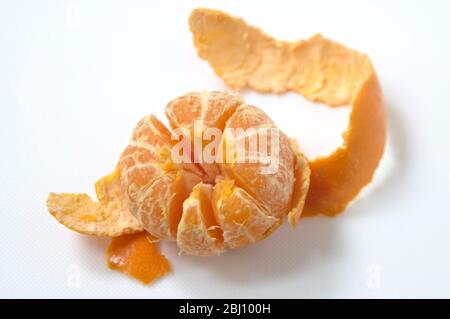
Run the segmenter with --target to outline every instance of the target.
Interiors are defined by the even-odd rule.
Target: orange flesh
[[[145,232],[129,235],[124,235],[119,237],[113,238],[106,252],[108,265],[112,269],[119,270],[137,279],[145,284],[149,284],[167,273],[171,271],[171,267],[167,259],[158,252],[157,244],[151,241],[157,239]]]
[[[217,255],[223,251],[223,238],[222,231],[214,217],[211,204],[211,196],[213,188],[210,184],[199,183],[194,188],[190,196],[185,202],[183,208],[183,215],[178,228],[177,242],[181,253],[195,254],[200,256]]]
[[[175,239],[176,237],[177,229],[182,215],[183,209],[183,203],[189,195],[188,189],[184,186],[182,174],[183,173],[179,172],[176,177],[173,194],[174,196],[170,210],[169,219],[170,226],[170,230]]]
[[[294,227],[296,226],[302,214],[304,207],[305,203],[305,199],[307,196],[310,185],[310,169],[306,157],[298,151],[298,147],[296,142],[292,141],[291,140],[291,144],[296,153],[295,167],[294,171],[295,181],[293,190],[291,206],[291,210],[288,215],[288,220],[290,224]]]
[[[208,230],[208,234],[216,240],[218,244],[223,244],[223,235],[222,230],[217,226],[219,226],[215,217],[211,203],[211,196],[207,194],[200,188],[198,194],[203,220],[205,225]]]
[[[255,242],[264,238],[267,231],[273,227],[279,226],[279,219],[270,215],[266,207],[249,194],[243,189],[235,185],[233,180],[225,180],[218,181],[215,187],[212,196],[212,205],[215,217],[219,222],[222,228],[225,242],[229,248],[235,248]]]

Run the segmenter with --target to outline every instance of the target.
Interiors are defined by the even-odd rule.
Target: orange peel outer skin
[[[247,24],[242,20],[216,10],[204,9],[195,9],[191,14],[189,21],[198,55],[207,61],[217,74],[227,84],[235,89],[250,88],[260,92],[282,93],[288,91],[294,91],[313,101],[322,102],[332,107],[351,103],[352,109],[348,128],[344,135],[344,144],[330,155],[310,161],[311,177],[309,190],[302,216],[324,215],[333,216],[343,211],[348,204],[372,178],[384,151],[386,136],[386,117],[381,89],[370,59],[365,55],[317,35],[309,39],[292,42],[278,41],[265,34],[260,30]],[[240,65],[232,64],[236,60],[243,61]],[[260,61],[254,64],[254,60]]]
[[[158,248],[155,242],[156,238],[145,232],[140,233],[122,236],[113,238],[108,248],[106,253],[108,265],[111,269],[118,270],[135,278],[145,284],[149,284],[172,270],[169,261],[162,255],[158,252]]]
[[[372,178],[384,151],[386,136],[386,117],[380,85],[375,73],[372,73],[362,86],[352,104],[349,127],[345,133],[344,145],[329,156],[316,159],[310,163],[311,174],[310,179],[310,188],[306,200],[303,216],[310,216],[318,214],[333,216],[344,210],[347,205]]]

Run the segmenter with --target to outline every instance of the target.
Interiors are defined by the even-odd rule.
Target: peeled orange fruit
[[[236,141],[226,133],[221,137],[215,155],[219,156],[221,148],[225,150],[222,155],[231,161],[206,163],[195,157],[199,150],[192,144],[192,163],[176,163],[170,156],[171,150],[175,145],[169,129],[151,115],[141,120],[135,128],[129,145],[122,154],[119,162],[122,190],[130,211],[148,232],[158,238],[176,241],[182,252],[195,255],[209,255],[218,254],[227,249],[239,247],[262,239],[280,224],[286,216],[290,216],[291,223],[295,225],[299,217],[309,182],[309,169],[303,156],[293,148],[289,140],[283,133],[279,134],[278,168],[272,173],[264,175],[260,172],[264,164],[257,161],[251,163],[237,157],[237,154],[227,154],[227,149],[238,149],[232,145]],[[182,128],[186,130],[186,137],[193,138],[195,134],[201,135],[200,148],[208,144],[202,134],[212,127],[224,133],[229,129],[255,129],[247,134],[256,134],[258,128],[277,129],[271,119],[261,110],[253,106],[246,105],[241,99],[222,92],[189,93],[167,104],[166,111],[172,129]],[[250,159],[259,155],[257,150],[249,150],[251,136],[243,136],[238,137],[244,140],[248,137],[247,144],[243,145],[245,153]],[[198,126],[198,131],[194,127],[194,123]]]
[[[308,189],[310,172],[306,160],[295,145],[282,133],[265,113],[256,107],[245,104],[241,98],[222,92],[188,93],[172,101],[165,108],[171,126],[170,130],[153,115],[145,116],[134,128],[129,144],[120,156],[118,167],[112,174],[100,180],[97,184],[98,204],[83,194],[51,194],[48,201],[48,208],[58,220],[70,228],[88,234],[113,236],[145,230],[157,239],[175,241],[183,253],[202,256],[219,254],[227,249],[239,247],[263,239],[280,225],[286,216],[294,227],[301,214]],[[184,129],[191,147],[187,162],[174,161],[172,152],[178,141],[172,132],[177,129]],[[206,162],[201,159],[204,146],[208,147],[208,140],[204,137],[210,128],[220,133],[213,156],[213,161]],[[258,160],[261,150],[275,154],[276,166],[273,172],[263,172],[269,164]],[[197,146],[192,140],[200,134],[200,142]],[[237,130],[241,135],[227,133],[231,130]],[[266,149],[259,149],[263,142]],[[243,148],[240,153],[238,146]],[[266,135],[259,134],[268,131]]]

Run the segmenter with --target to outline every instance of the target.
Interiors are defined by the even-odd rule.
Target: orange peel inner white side
[[[122,199],[122,194],[120,190],[120,173],[117,168],[113,173],[100,179],[95,185],[97,196],[99,202],[95,202],[86,194],[50,193],[47,200],[47,206],[50,213],[62,224],[71,229],[80,233],[89,235],[114,237],[118,236],[142,231],[143,228],[136,218],[131,214]]]
[[[365,55],[318,35],[309,39],[294,42],[278,41],[265,34],[260,30],[247,24],[243,20],[219,11],[206,9],[197,9],[192,12],[189,21],[198,55],[209,63],[216,73],[225,83],[234,88],[249,88],[262,92],[282,93],[288,91],[296,91],[312,101],[322,102],[330,106],[350,104],[352,108],[349,125],[344,135],[344,144],[330,155],[310,162],[311,174],[310,187],[304,210],[304,215],[313,215],[320,214],[333,216],[344,210],[347,205],[372,178],[384,151],[386,136],[386,118],[381,89],[370,59]]]

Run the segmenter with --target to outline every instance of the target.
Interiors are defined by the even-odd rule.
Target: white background
[[[0,1],[0,10],[0,297],[142,297],[149,298],[194,297],[450,297],[450,166],[449,146],[450,84],[449,5],[446,1],[125,1]],[[148,287],[106,267],[103,253],[109,240],[91,238],[71,232],[56,222],[46,211],[45,202],[48,191],[93,193],[93,181],[113,169],[135,123],[150,111],[161,116],[164,107],[172,98],[194,90],[228,90],[205,62],[197,57],[187,23],[191,9],[199,6],[218,8],[243,18],[274,36],[289,40],[304,38],[319,32],[330,38],[370,55],[383,85],[389,119],[388,147],[374,181],[342,215],[334,219],[322,218],[304,219],[295,231],[284,225],[265,241],[215,258],[178,256],[175,245],[163,243],[162,249],[173,265],[174,272]],[[242,92],[247,101],[266,110],[287,134],[299,138],[303,149],[311,157],[329,152],[340,143],[340,132],[346,128],[348,109],[332,110],[320,105],[313,105],[296,94],[279,96]],[[79,286],[73,277],[79,274]]]

